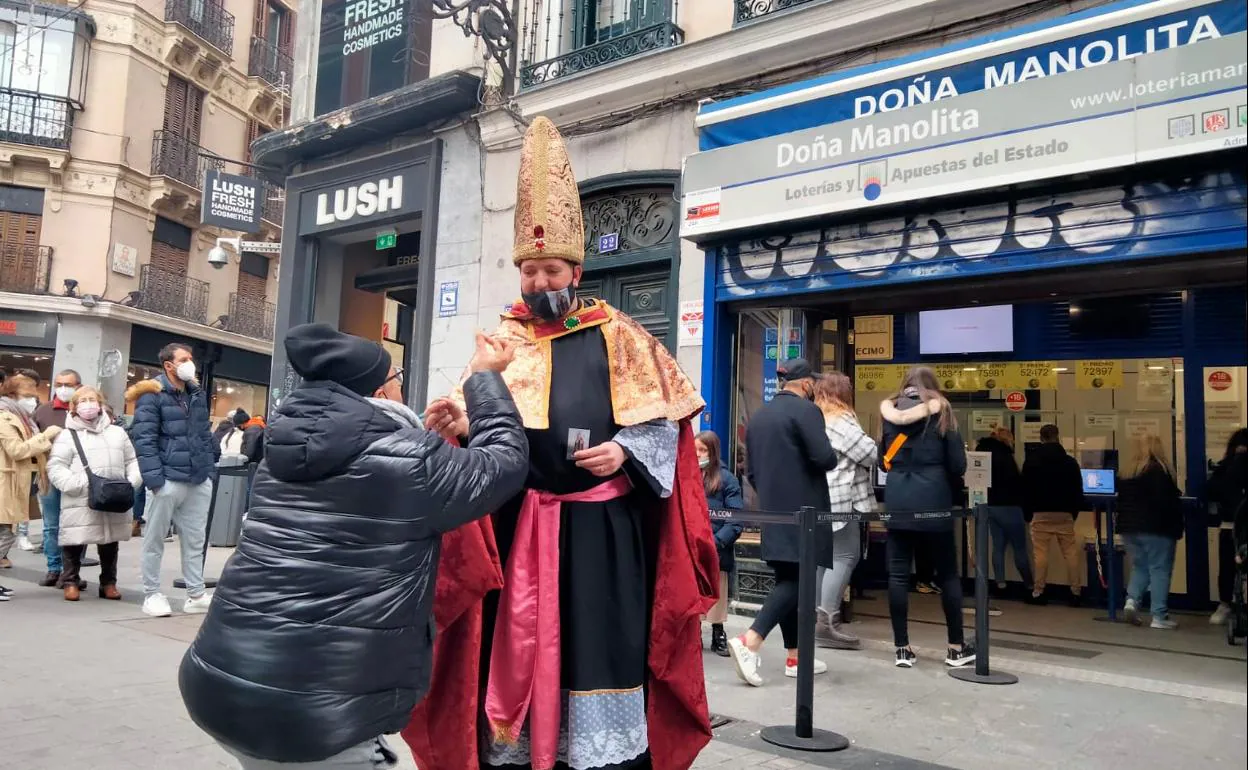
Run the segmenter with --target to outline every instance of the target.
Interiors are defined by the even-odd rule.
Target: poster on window
[[[409,0],[327,0],[322,4],[320,42],[317,67],[315,109],[318,116],[397,89],[428,77],[430,68],[431,6]]]

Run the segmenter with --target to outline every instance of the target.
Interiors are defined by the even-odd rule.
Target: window
[[[250,416],[264,416],[267,408],[268,396],[268,388],[263,385],[242,382],[221,377],[214,377],[211,410],[212,423],[214,427],[230,412],[241,407]]]
[[[165,107],[163,125],[165,132],[187,139],[193,145],[199,144],[204,92],[187,81],[174,75],[170,75],[166,91]]]
[[[293,32],[293,14],[285,7],[269,0],[257,0],[253,28],[254,35],[265,40],[271,48],[289,54],[292,46]]]

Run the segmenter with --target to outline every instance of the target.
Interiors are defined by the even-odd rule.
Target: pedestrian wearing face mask
[[[62,559],[60,546],[57,537],[61,503],[61,491],[51,484],[46,494],[39,495],[43,531],[42,550],[45,555],[48,573],[40,580],[40,586],[61,588]],[[80,375],[74,369],[65,369],[54,378],[51,401],[42,403],[34,412],[33,418],[40,431],[54,425],[64,429],[73,394],[82,384]],[[22,548],[33,550],[22,543]]]
[[[212,437],[207,393],[200,387],[190,346],[172,342],[159,352],[164,374],[132,386],[126,393],[126,400],[135,402],[134,417],[130,432],[146,490],[142,574],[144,594],[143,613],[158,618],[173,614],[168,600],[160,589],[160,572],[164,549],[164,537],[172,520],[179,533],[182,572],[188,596],[182,610],[190,615],[207,612],[211,597],[206,593],[203,578],[203,549],[212,488],[211,474],[220,455],[220,446]]]
[[[722,465],[720,440],[713,431],[702,431],[694,439],[709,510],[741,509],[744,504],[741,486],[735,475]],[[739,522],[712,519],[711,525],[719,558],[720,572],[718,600],[706,618],[712,627],[711,650],[722,657],[731,656],[724,627],[728,614],[728,597],[731,574],[735,569],[735,544],[743,531],[743,525]]]
[[[138,487],[142,480],[135,451],[124,429],[113,424],[112,418],[105,411],[100,393],[91,387],[80,387],[72,396],[65,430],[54,443],[48,465],[48,474],[52,485],[62,492],[59,526],[59,540],[63,554],[62,582],[66,601],[78,601],[80,594],[79,570],[88,545],[96,544],[101,569],[98,595],[103,599],[120,600],[121,595],[116,586],[119,542],[130,539],[132,516],[130,511],[114,512],[95,510],[90,505],[88,468],[93,475],[104,479],[128,481],[132,487]]]
[[[23,375],[13,375],[6,378],[0,389],[0,569],[12,568],[7,555],[16,539],[16,527],[30,518],[32,478],[41,494],[45,494],[48,488],[46,461],[52,442],[62,430],[54,425],[40,431],[32,416],[38,405],[35,381]],[[6,600],[12,593],[7,589],[0,587],[0,600]]]

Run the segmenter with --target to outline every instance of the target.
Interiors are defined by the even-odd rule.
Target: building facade
[[[127,383],[155,373],[159,348],[174,339],[193,343],[218,416],[237,405],[261,413],[266,405],[276,299],[277,262],[274,254],[232,252],[224,265],[209,264],[208,253],[220,237],[278,242],[284,201],[280,187],[262,187],[248,232],[201,225],[205,181],[214,173],[250,174],[250,144],[256,137],[288,123],[295,19],[294,6],[281,0],[166,0],[154,3],[123,0],[88,0],[71,4],[0,2],[0,366],[9,371],[30,367],[47,379],[62,368],[78,369],[86,382],[100,383],[110,401],[120,406]]]
[[[1172,605],[1202,610],[1217,598],[1218,530],[1210,528],[1201,497],[1211,465],[1222,460],[1232,433],[1248,425],[1248,374],[1245,149],[1248,139],[1244,4],[1195,0],[1128,1],[1051,18],[780,87],[702,105],[696,118],[701,151],[685,160],[682,234],[705,249],[703,383],[709,406],[703,421],[739,447],[751,413],[775,394],[777,359],[800,356],[853,376],[862,423],[878,434],[878,406],[914,364],[931,365],[949,395],[963,435],[972,446],[999,426],[1013,430],[1017,462],[1024,462],[1046,424],[1058,425],[1064,447],[1087,470],[1117,473],[1129,467],[1134,437],[1159,438],[1189,503],[1175,567]],[[1089,547],[1084,583],[1097,595],[1115,561],[1102,556],[1113,498],[1092,491],[1076,532]],[[1049,583],[1067,583],[1071,576],[1055,564]]]

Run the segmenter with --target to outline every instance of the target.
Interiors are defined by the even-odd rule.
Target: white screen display
[[[1013,352],[1013,307],[1009,305],[999,305],[932,311],[921,311],[919,315],[920,355],[941,355],[992,352]]]

